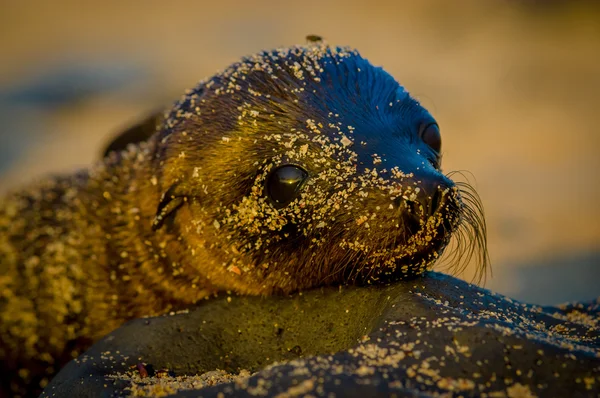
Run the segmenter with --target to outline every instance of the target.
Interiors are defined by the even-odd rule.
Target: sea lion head
[[[163,194],[153,226],[181,236],[192,263],[197,262],[200,273],[208,266],[234,272],[245,283],[263,286],[263,292],[288,291],[329,283],[389,281],[419,275],[431,267],[445,249],[453,235],[471,237],[474,245],[479,245],[485,265],[485,227],[477,198],[465,185],[457,184],[441,172],[441,140],[439,128],[433,116],[383,69],[372,65],[355,50],[316,43],[264,52],[245,58],[188,92],[167,115],[155,139],[157,144],[154,156],[157,185]]]

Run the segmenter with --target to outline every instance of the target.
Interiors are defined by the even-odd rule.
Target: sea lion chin
[[[0,353],[7,373],[28,368],[12,386],[12,391],[22,392],[23,385],[41,383],[63,363],[129,318],[163,313],[188,306],[221,290],[246,294],[286,293],[325,284],[372,283],[418,276],[433,266],[454,235],[459,243],[457,255],[477,253],[486,267],[485,228],[479,199],[468,185],[456,183],[440,171],[441,137],[437,121],[384,70],[373,66],[356,51],[315,41],[307,45],[262,52],[245,58],[185,94],[164,116],[152,137],[121,152],[113,151],[100,164],[71,176],[49,178],[0,202],[0,333]]]

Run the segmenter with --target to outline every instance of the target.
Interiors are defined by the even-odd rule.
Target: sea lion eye
[[[309,174],[301,167],[293,165],[285,165],[277,168],[271,172],[267,180],[266,190],[270,198],[274,203],[276,207],[283,207],[296,198]]]
[[[421,129],[420,135],[422,140],[436,152],[440,154],[441,148],[441,136],[440,132],[439,127],[436,123],[430,123]]]

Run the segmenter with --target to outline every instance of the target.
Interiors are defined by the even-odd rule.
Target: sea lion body
[[[60,366],[94,341],[129,319],[181,309],[222,290],[255,295],[291,292],[324,284],[396,280],[424,273],[439,257],[454,231],[471,219],[458,187],[439,170],[439,151],[426,142],[436,142],[436,133],[422,131],[436,122],[387,72],[373,66],[353,50],[317,43],[250,55],[189,92],[167,113],[161,126],[149,140],[120,153],[113,152],[100,163],[73,176],[52,178],[3,199],[0,205],[0,350],[5,374],[18,374],[20,379],[3,382],[15,392],[25,392],[23,385],[43,385]]]

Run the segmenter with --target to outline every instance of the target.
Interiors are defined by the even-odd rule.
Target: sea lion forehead
[[[380,118],[395,114],[400,119],[406,109],[423,110],[419,105],[395,79],[380,67],[375,67],[356,50],[348,47],[334,47],[321,43],[315,43],[304,46],[296,46],[260,52],[243,58],[209,79],[201,82],[194,88],[188,91],[172,110],[167,121],[171,126],[177,122],[199,112],[210,100],[236,102],[242,105],[251,102],[260,103],[260,98],[283,102],[288,101],[303,105],[303,110],[309,114],[320,113],[329,116],[331,112],[336,112],[340,117],[351,118],[359,114],[364,119],[373,116]]]

